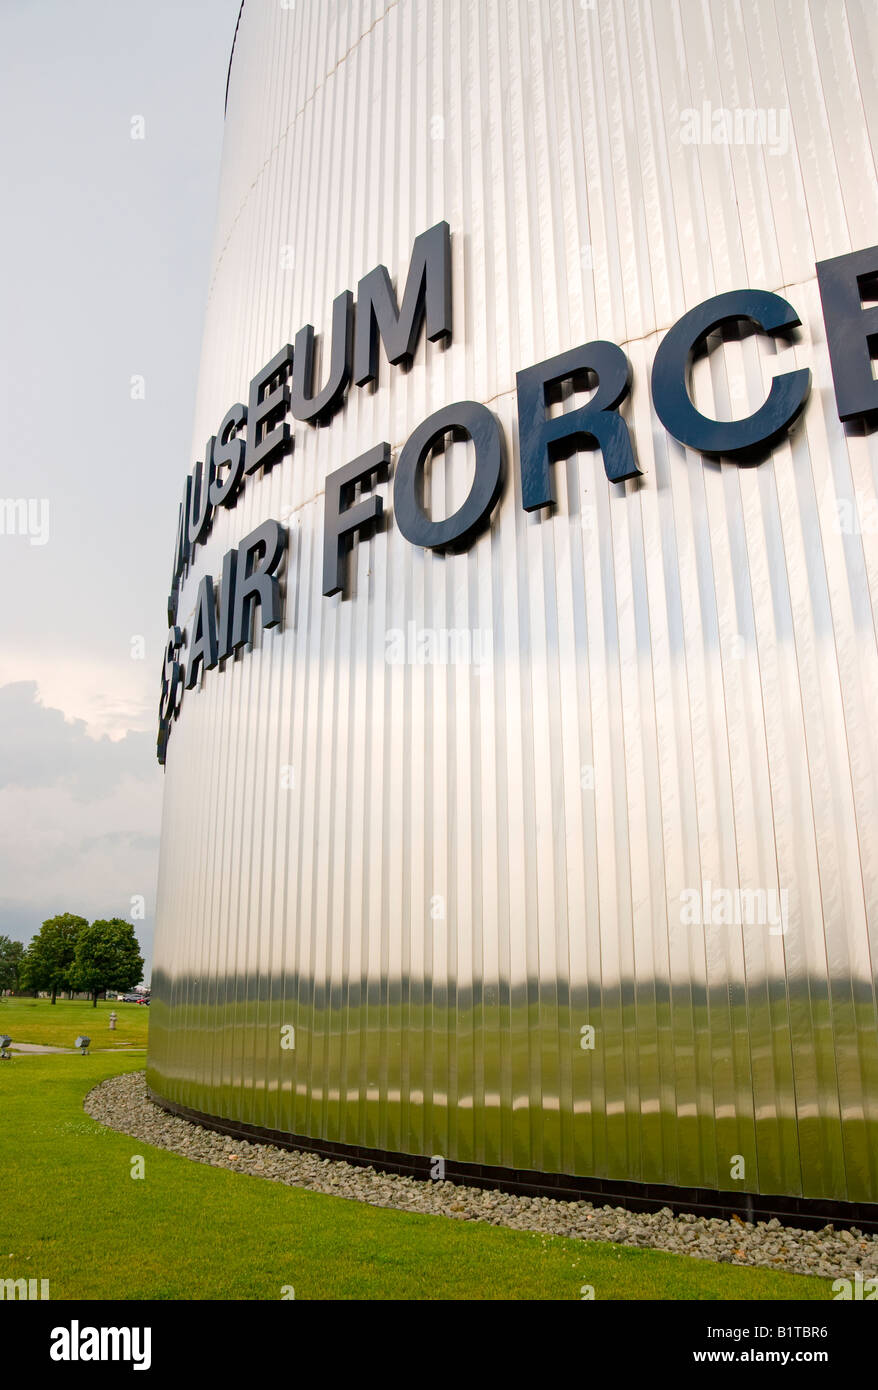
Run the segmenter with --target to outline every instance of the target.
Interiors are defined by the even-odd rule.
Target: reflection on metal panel
[[[349,0],[295,7],[245,0],[232,63],[216,245],[195,417],[193,459],[259,367],[308,322],[328,341],[333,299],[379,262],[404,277],[415,235],[445,219],[452,230],[454,334],[446,350],[421,338],[409,373],[382,362],[377,391],[356,389],[328,427],[296,426],[294,451],[219,518],[182,591],[181,622],[190,622],[200,575],[220,573],[223,553],[268,516],[289,525],[284,622],[187,698],[168,749],[148,1080],[162,1096],[211,1115],[360,1146],[549,1172],[859,1201],[878,1201],[878,1056],[873,951],[878,939],[878,745],[876,739],[878,559],[876,435],[844,430],[837,417],[813,263],[878,241],[876,18],[869,0],[810,6],[803,0]],[[321,597],[324,477],[386,438],[395,453],[429,413],[460,399],[486,403],[499,419],[509,448],[507,484],[490,529],[463,555],[427,553],[407,543],[394,523],[352,548],[350,596]],[[668,437],[651,408],[648,374],[658,342],[679,315],[713,294],[748,285],[783,293],[803,320],[797,343],[777,351],[761,336],[723,344],[695,365],[691,392],[705,415],[744,417],[762,404],[770,374],[810,365],[815,389],[796,430],[756,468],[703,460]],[[555,465],[556,508],[527,515],[519,504],[515,371],[598,337],[623,345],[635,374],[626,407],[643,478],[611,485],[595,451]],[[450,515],[470,487],[468,447],[455,443],[430,468],[432,514]],[[441,662],[408,645],[410,628],[469,633],[469,651]],[[732,145],[712,139],[712,112],[764,112],[762,135]],[[295,1027],[295,1050],[280,1046],[283,1026]]]

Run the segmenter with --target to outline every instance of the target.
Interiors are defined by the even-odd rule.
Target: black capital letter
[[[497,420],[490,410],[479,403],[464,401],[446,407],[432,415],[413,432],[400,453],[394,477],[394,517],[403,536],[413,544],[439,550],[465,548],[486,524],[503,486],[503,439]],[[423,468],[432,449],[448,433],[454,439],[470,439],[475,447],[475,474],[470,492],[460,508],[448,518],[434,522],[425,512],[422,505]]]
[[[210,503],[212,507],[222,506],[231,507],[235,504],[244,473],[245,441],[238,433],[247,421],[247,407],[237,402],[225,415],[219,429],[213,452],[214,476],[209,492]],[[229,472],[223,477],[220,470],[228,466]]]
[[[414,243],[402,305],[399,309],[387,268],[381,264],[360,280],[358,288],[354,356],[354,380],[361,386],[376,380],[378,375],[378,340],[383,339],[390,364],[410,363],[414,355],[422,324],[426,318],[427,339],[434,341],[451,336],[451,283],[450,228],[443,221],[417,237]]]
[[[198,681],[199,666],[203,665],[205,671],[217,667],[218,655],[214,590],[212,577],[206,574],[200,581],[196,602],[192,641],[190,649],[186,689],[193,689]]]
[[[218,655],[220,660],[224,660],[233,654],[234,649],[233,644],[234,603],[235,583],[238,552],[236,548],[228,550],[223,558],[222,574],[220,585],[218,635]]]
[[[354,505],[350,505],[356,483],[369,483],[373,476],[380,478],[386,474],[390,456],[390,444],[384,442],[327,476],[325,490],[323,568],[323,594],[327,597],[344,590],[344,557],[351,544],[354,533],[368,534],[382,514],[383,502],[379,496],[373,496]]]
[[[707,456],[723,456],[743,462],[753,460],[784,436],[803,408],[810,389],[810,369],[801,369],[775,376],[765,403],[748,418],[732,421],[715,421],[701,414],[692,403],[687,384],[691,357],[704,346],[706,336],[722,325],[743,321],[752,323],[761,333],[787,334],[801,322],[793,307],[780,296],[765,291],[746,289],[719,294],[688,312],[670,329],[656,351],[651,379],[654,408],[667,431],[682,444]]]
[[[872,361],[878,358],[878,306],[864,307],[864,299],[878,299],[878,246],[818,262],[816,267],[824,317],[839,419],[843,422],[853,420],[874,421],[878,416],[878,383],[872,373]]]
[[[191,506],[192,476],[188,475],[185,482],[183,499],[178,510],[178,518],[177,537],[175,551],[174,580],[179,579],[185,571],[190,555],[189,532],[189,525]]]
[[[522,500],[523,510],[532,511],[554,503],[550,465],[581,449],[600,448],[607,477],[618,482],[638,475],[627,425],[616,411],[630,389],[631,371],[627,357],[618,345],[599,339],[566,352],[517,373],[517,383]],[[569,380],[580,389],[588,389],[597,379],[597,392],[585,406],[548,419],[545,408],[560,385]]]
[[[250,474],[261,466],[267,470],[289,449],[291,441],[290,425],[281,418],[288,412],[290,403],[290,388],[287,380],[293,358],[293,347],[287,343],[275,356],[251,381],[249,399],[245,473]],[[270,385],[277,378],[276,385]]]
[[[322,389],[313,394],[314,328],[307,324],[296,333],[292,375],[291,403],[292,413],[296,419],[316,423],[326,423],[341,404],[350,379],[354,316],[353,311],[353,297],[350,291],[345,291],[334,300],[331,356],[328,381]]]
[[[197,544],[203,544],[210,531],[212,518],[212,505],[210,499],[210,491],[215,475],[213,452],[216,438],[211,437],[205,447],[205,460],[196,462],[191,478],[190,512],[188,524],[188,540],[191,553]]]
[[[283,528],[276,520],[268,520],[251,532],[239,545],[234,590],[233,648],[236,650],[251,640],[254,612],[257,603],[261,610],[263,628],[269,628],[279,624],[281,617],[279,582],[276,573],[284,552],[286,538]]]

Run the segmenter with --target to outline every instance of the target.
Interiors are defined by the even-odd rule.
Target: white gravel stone
[[[86,1113],[108,1127],[202,1163],[379,1206],[444,1216],[457,1220],[486,1222],[534,1232],[664,1250],[719,1262],[778,1269],[833,1278],[878,1278],[878,1235],[866,1235],[855,1229],[836,1232],[831,1225],[815,1231],[783,1226],[776,1220],[753,1223],[734,1217],[728,1221],[685,1213],[675,1216],[668,1207],[654,1212],[632,1212],[620,1207],[595,1207],[591,1202],[524,1197],[497,1190],[467,1187],[451,1181],[433,1181],[386,1173],[301,1151],[229,1138],[162,1110],[148,1098],[143,1071],[110,1078],[91,1091],[83,1102]]]

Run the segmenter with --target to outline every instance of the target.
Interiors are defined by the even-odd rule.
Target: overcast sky
[[[222,141],[225,80],[240,0],[2,0],[0,7],[0,179],[4,209],[0,224],[0,398],[3,446],[0,523],[0,583],[3,595],[0,650],[0,931],[27,942],[45,917],[69,910],[91,918],[132,915],[132,899],[145,899],[145,918],[134,923],[150,958],[163,782],[155,757],[156,712],[178,494],[187,469]],[[15,499],[29,500],[28,514],[7,505]]]

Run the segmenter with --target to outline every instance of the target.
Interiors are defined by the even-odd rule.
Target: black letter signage
[[[623,351],[614,343],[598,340],[571,350],[517,373],[520,460],[523,510],[532,511],[554,503],[549,465],[581,449],[600,448],[607,477],[613,481],[621,481],[638,475],[627,425],[616,411],[630,389],[631,367]],[[598,388],[593,398],[584,406],[555,417],[547,417],[546,410],[552,390],[569,380],[586,387],[596,379]]]
[[[465,547],[486,523],[501,491],[503,480],[503,438],[496,417],[483,405],[468,400],[446,407],[430,416],[411,435],[400,453],[394,477],[394,514],[397,525],[405,538],[413,544],[440,550]],[[469,494],[459,509],[445,520],[433,521],[425,512],[422,505],[423,468],[432,449],[447,434],[457,439],[470,439],[475,447],[475,474]]]
[[[402,305],[399,309],[387,268],[381,264],[360,280],[358,288],[354,356],[354,379],[359,386],[377,380],[379,334],[384,342],[390,364],[410,364],[425,317],[428,340],[434,341],[451,335],[451,287],[450,228],[444,221],[415,238]]]
[[[374,475],[381,477],[386,473],[390,456],[390,446],[386,441],[329,475],[326,480],[324,510],[323,593],[327,597],[344,590],[344,556],[351,544],[354,533],[369,534],[383,511],[383,500],[376,495],[350,506],[355,485],[369,482]]]
[[[290,426],[283,418],[290,406],[290,388],[287,380],[293,357],[293,347],[287,343],[275,356],[251,381],[249,401],[245,472],[249,475],[261,466],[268,470],[288,449],[291,443]],[[276,385],[270,385],[277,378]]]
[[[239,545],[234,585],[232,646],[236,650],[252,639],[252,625],[256,606],[261,607],[262,627],[269,628],[277,625],[281,618],[279,583],[276,573],[284,552],[286,537],[285,531],[277,521],[270,520],[263,523],[247,536]]]
[[[666,334],[655,355],[652,372],[652,396],[656,412],[668,432],[682,444],[705,455],[748,461],[781,439],[802,410],[810,388],[810,371],[806,367],[774,377],[766,402],[755,412],[743,420],[715,421],[698,412],[689,395],[687,381],[691,357],[703,347],[707,335],[724,324],[742,321],[752,322],[759,331],[770,334],[787,333],[800,324],[799,316],[786,300],[770,292],[748,289],[716,295],[685,314]]]
[[[878,246],[818,262],[816,267],[824,317],[839,419],[845,421],[859,419],[870,421],[878,417],[878,384],[872,372],[872,361],[878,357],[878,305],[864,306],[864,299],[878,299]]]

